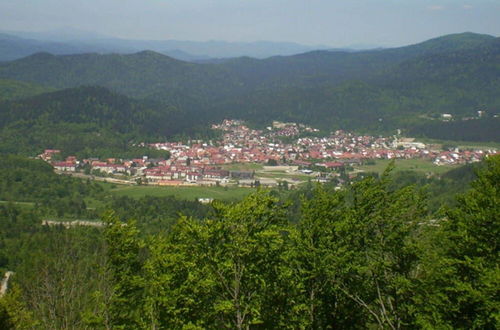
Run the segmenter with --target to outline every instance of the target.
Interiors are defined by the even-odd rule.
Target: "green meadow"
[[[423,159],[399,159],[395,161],[395,171],[408,171],[408,170],[427,173],[440,174],[444,173],[452,169],[459,167],[461,165],[446,165],[438,166],[432,163],[432,161]],[[375,163],[372,165],[368,165],[356,166],[355,169],[356,169],[368,172],[373,172],[382,173],[387,167],[392,160],[375,160]]]
[[[235,187],[215,187],[193,186],[123,186],[117,185],[110,188],[109,192],[118,196],[127,196],[135,198],[140,198],[146,196],[153,196],[157,197],[174,196],[181,199],[192,200],[199,198],[210,198],[227,201],[235,200],[239,200],[256,190],[251,188]]]

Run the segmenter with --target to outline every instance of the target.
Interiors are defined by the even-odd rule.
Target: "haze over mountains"
[[[145,109],[134,113],[135,118],[141,118],[142,127],[148,127],[144,135],[157,137],[183,133],[226,118],[238,118],[245,119],[256,125],[266,125],[273,120],[293,121],[310,124],[325,130],[338,129],[392,133],[399,128],[412,135],[446,139],[500,141],[500,119],[494,116],[500,113],[500,38],[470,33],[444,36],[414,45],[397,48],[353,52],[343,51],[315,51],[289,56],[279,56],[263,59],[243,57],[212,63],[192,63],[183,61],[152,51],[143,51],[131,54],[94,54],[56,55],[45,53],[39,53],[0,65],[0,94],[16,100],[0,104],[0,113],[11,138],[17,135],[16,127],[22,126],[24,137],[30,137],[30,127],[44,127],[53,121],[46,121],[55,107],[65,104],[65,108],[57,111],[88,113],[73,123],[70,115],[64,123],[84,125],[81,118],[90,118],[103,109],[112,109],[115,124],[121,106],[109,101],[116,98],[108,95],[122,94],[120,104],[134,103],[124,108]],[[90,121],[94,126],[99,124],[100,135],[113,130],[104,114],[99,122]],[[77,95],[88,107],[74,109],[69,100],[71,95]],[[43,110],[32,120],[22,114],[34,105]],[[32,99],[18,99],[51,90],[63,90],[49,96]],[[451,114],[458,120],[452,124],[437,120],[443,113]],[[486,111],[486,118],[471,120],[461,120],[477,116],[477,110]],[[43,141],[50,141],[50,130],[41,129],[48,134]],[[79,89],[79,86],[101,86],[96,88]],[[136,137],[139,130],[133,129]]]
[[[171,40],[140,40],[122,39],[69,28],[46,32],[28,32],[8,31],[0,32],[0,61],[7,61],[21,58],[39,52],[47,52],[57,55],[61,55],[85,53],[119,53],[124,54],[133,53],[145,50],[151,50],[179,59],[189,61],[200,61],[218,58],[227,58],[245,56],[263,58],[279,55],[291,55],[319,49],[325,49],[332,48],[324,45],[308,46],[290,42],[274,42],[266,41],[244,42],[208,41],[204,42]],[[363,45],[355,45],[352,49],[356,49]]]

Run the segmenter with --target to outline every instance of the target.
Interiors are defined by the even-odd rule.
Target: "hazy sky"
[[[385,46],[409,44],[445,34],[469,31],[500,36],[500,0],[308,0],[0,0],[0,30],[41,31],[70,27],[123,38],[152,39],[254,41],[260,40],[289,41],[313,45],[322,44],[336,47],[357,44],[373,44]]]

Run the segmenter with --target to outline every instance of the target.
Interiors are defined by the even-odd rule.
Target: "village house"
[[[72,162],[68,162],[64,161],[66,162],[53,162],[52,165],[54,168],[55,169],[59,171],[70,172],[75,172],[76,170],[76,163]]]

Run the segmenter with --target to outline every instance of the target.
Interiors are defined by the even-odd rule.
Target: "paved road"
[[[8,282],[10,278],[14,273],[11,271],[7,271],[5,274],[3,279],[2,280],[0,288],[0,297],[1,297],[7,292],[8,286]]]

